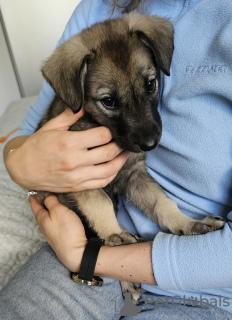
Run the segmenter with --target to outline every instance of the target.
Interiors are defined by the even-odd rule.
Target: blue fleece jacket
[[[180,209],[186,214],[196,219],[202,219],[208,215],[216,214],[228,219],[224,229],[204,235],[180,237],[162,232],[158,226],[129,204],[124,199],[120,199],[118,217],[122,226],[139,234],[147,240],[154,240],[152,257],[154,273],[159,286],[144,285],[144,289],[157,294],[170,297],[176,296],[183,303],[195,301],[220,307],[232,313],[232,195],[232,74],[232,1],[226,0],[155,0],[148,2],[146,13],[158,15],[172,21],[175,29],[175,47],[170,77],[162,76],[162,93],[159,106],[163,125],[162,138],[159,147],[147,154],[147,169],[151,175],[177,203]],[[69,22],[59,43],[60,44],[83,29],[110,17],[109,8],[100,0],[83,0],[78,6]],[[54,95],[49,85],[45,82],[38,100],[31,108],[19,132],[14,135],[28,135],[32,134]],[[121,16],[120,10],[116,10],[111,18]]]

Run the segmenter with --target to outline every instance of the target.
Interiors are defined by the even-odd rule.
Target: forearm
[[[152,242],[146,242],[142,243],[112,247],[106,246],[102,247],[99,253],[95,270],[95,274],[103,277],[107,277],[127,281],[144,283],[153,285],[157,285],[153,272],[152,263]]]
[[[153,273],[152,262],[152,242],[144,242],[135,244],[111,247],[107,246],[103,246],[100,250],[97,261],[95,269],[95,275],[102,277],[106,277],[126,281],[144,283],[152,285],[157,285],[156,280]],[[68,267],[70,271],[77,272],[79,271],[81,261],[84,250],[78,249],[76,254],[74,254],[70,260],[70,264]]]
[[[185,236],[180,237],[172,234],[159,233],[155,238],[153,245],[153,268],[159,287],[165,290],[200,290],[205,289],[232,288],[232,282],[231,270],[232,260],[232,222],[227,222],[223,229],[205,234],[201,235]]]

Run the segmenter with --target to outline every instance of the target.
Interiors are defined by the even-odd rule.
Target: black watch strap
[[[100,249],[103,244],[104,246],[104,240],[96,238],[91,238],[88,242],[84,252],[81,264],[79,273],[78,278],[87,281],[91,281],[93,280],[94,272],[98,255]]]

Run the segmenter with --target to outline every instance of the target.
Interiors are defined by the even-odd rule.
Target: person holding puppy
[[[183,213],[200,220],[208,215],[216,214],[228,219],[223,229],[205,235],[182,237],[161,232],[158,226],[120,197],[118,208],[118,218],[122,227],[145,238],[144,243],[115,247],[100,247],[94,274],[104,277],[103,287],[89,287],[70,280],[70,271],[78,273],[87,242],[83,226],[75,213],[58,203],[55,195],[49,194],[45,200],[46,210],[32,197],[31,206],[41,230],[48,242],[27,263],[0,293],[0,319],[115,319],[118,309],[123,303],[119,280],[143,283],[144,293],[140,311],[133,319],[185,319],[186,315],[195,319],[232,319],[232,277],[230,270],[232,260],[231,243],[232,238],[231,223],[232,216],[231,187],[231,124],[232,114],[231,109],[232,93],[228,85],[232,78],[231,57],[232,5],[225,0],[183,0],[173,1],[156,0],[152,1],[127,1],[127,10],[137,10],[167,18],[173,23],[175,31],[175,45],[170,78],[161,74],[162,93],[159,108],[163,125],[162,140],[156,149],[147,153],[147,169],[152,176],[177,203]],[[38,131],[34,132],[47,107],[55,94],[48,84],[45,84],[37,102],[31,108],[20,130],[7,144],[5,150],[5,164],[13,180],[28,190],[47,190],[51,192],[70,192],[103,187],[112,181],[127,159],[128,154],[111,141],[111,134],[107,128],[101,127],[81,132],[68,132],[68,128],[82,116],[83,111],[75,115],[69,110],[50,121]],[[97,22],[122,16],[122,1],[112,1],[113,10],[102,0],[83,0],[76,9],[65,30],[59,44],[85,28]],[[86,150],[95,146],[93,157],[89,159]],[[154,303],[148,303],[148,296]]]

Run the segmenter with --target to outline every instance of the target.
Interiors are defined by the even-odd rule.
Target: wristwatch
[[[90,286],[102,286],[104,280],[97,276],[94,276],[94,272],[98,255],[100,249],[103,244],[104,246],[104,241],[103,239],[95,238],[90,238],[85,249],[82,259],[79,273],[72,273],[71,276],[72,280],[76,282]]]

